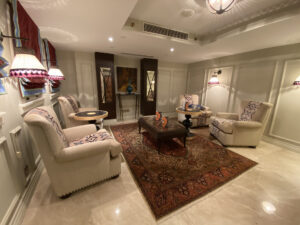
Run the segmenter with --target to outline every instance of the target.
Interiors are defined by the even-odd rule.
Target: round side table
[[[203,114],[203,111],[199,110],[194,110],[194,109],[190,111],[185,110],[184,108],[178,107],[176,108],[176,112],[183,114],[184,114],[186,119],[183,121],[183,125],[184,125],[187,131],[187,139],[191,139],[196,136],[194,135],[196,134],[191,133],[190,130],[191,125],[192,127],[192,122],[190,120],[192,116],[199,116]]]
[[[74,119],[80,121],[87,121],[91,124],[96,124],[96,121],[100,119],[106,118],[108,116],[108,112],[103,110],[96,110],[94,111],[86,111],[77,113],[74,115]]]

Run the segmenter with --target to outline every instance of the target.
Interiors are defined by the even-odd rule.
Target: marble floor
[[[53,192],[46,171],[44,170],[38,183],[36,190],[26,212],[23,225],[98,225],[125,224],[132,225],[136,224],[187,225],[205,224],[210,225],[231,225],[235,224],[242,225],[300,225],[300,154],[262,141],[256,149],[248,148],[228,148],[259,163],[259,164],[232,181],[203,197],[157,221],[156,221],[141,192],[135,182],[125,162],[122,163],[122,173],[119,178],[100,183],[76,193],[66,200],[60,200]],[[207,129],[194,130],[194,132],[208,137]]]

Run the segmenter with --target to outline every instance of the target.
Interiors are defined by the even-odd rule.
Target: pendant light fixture
[[[36,57],[33,50],[32,49],[22,48],[15,48],[16,55],[15,55],[10,71],[10,76],[12,77],[25,78],[48,78],[49,76],[47,71],[41,63]]]
[[[214,13],[215,14],[223,14],[223,13],[228,11],[233,8],[237,0],[206,0],[206,4],[210,12]]]
[[[222,73],[222,71],[220,70],[217,71],[216,70],[210,79],[208,83],[208,84],[213,85],[214,85],[220,84],[218,77],[218,75]]]

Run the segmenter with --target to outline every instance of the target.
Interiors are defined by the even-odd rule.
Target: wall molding
[[[296,140],[294,140],[281,136],[274,134],[274,126],[278,111],[280,99],[281,98],[282,88],[284,81],[286,77],[287,68],[288,62],[299,61],[300,63],[300,58],[296,58],[294,59],[290,59],[284,60],[284,67],[280,82],[280,84],[277,91],[277,97],[275,103],[274,111],[273,116],[271,120],[271,124],[269,132],[269,136],[273,138],[278,140],[283,141],[286,143],[291,143],[290,146],[294,145],[295,146],[290,148],[292,149],[294,148],[298,149],[297,148],[295,145],[300,145],[300,142]]]
[[[300,153],[300,147],[290,143],[284,140],[281,140],[277,138],[269,136],[263,136],[262,139],[263,141],[273,144],[277,145],[286,149],[288,149],[292,151]]]
[[[44,102],[45,98],[43,97],[36,99],[32,101],[21,104],[19,104],[19,108],[21,116],[24,116],[27,112],[36,107],[38,107],[44,105]]]
[[[17,202],[15,202],[14,210],[10,212],[10,216],[9,214],[8,219],[5,224],[4,222],[3,224],[12,225],[20,225],[22,222],[24,218],[26,210],[29,204],[34,192],[42,172],[44,167],[41,161],[40,162],[37,167],[37,168],[33,174],[28,185],[24,191],[19,197]]]
[[[6,112],[0,112],[0,129],[2,127],[4,123],[4,119]]]

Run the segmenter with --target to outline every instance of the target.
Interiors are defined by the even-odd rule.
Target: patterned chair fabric
[[[209,108],[210,107],[204,106],[203,105],[204,111],[204,112],[201,116],[193,117],[191,119],[193,129],[194,127],[207,126],[209,125],[210,118],[212,114],[212,113]],[[190,104],[194,104],[198,105],[199,103],[199,96],[197,95],[189,95],[185,94],[187,95],[180,95],[179,98],[179,106],[184,108],[186,100],[187,101],[189,101],[189,106]],[[183,114],[178,113],[178,121],[181,122],[185,120],[185,115]]]
[[[98,182],[120,174],[121,170],[121,159],[120,155],[121,149],[121,145],[110,136],[106,130],[102,129],[97,132],[95,125],[86,125],[74,127],[66,129],[61,128],[56,115],[51,107],[44,106],[32,110],[25,115],[24,120],[27,125],[36,148],[39,152],[43,161],[51,182],[54,191],[58,196],[62,196]]]
[[[216,117],[212,117],[210,127],[210,133],[218,139],[223,145],[230,146],[257,146],[262,136],[270,115],[271,111],[273,105],[269,103],[265,102],[245,101],[241,101],[240,113],[217,113]]]
[[[100,130],[95,133],[88,135],[80,139],[70,142],[70,146],[74,146],[83,144],[92,143],[96,142],[101,141],[112,139],[112,136],[105,130]]]

